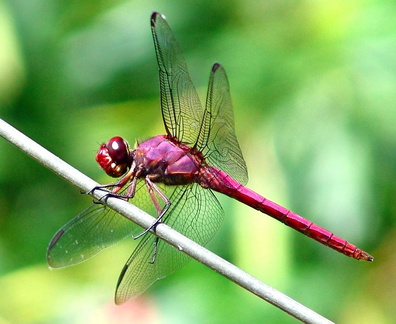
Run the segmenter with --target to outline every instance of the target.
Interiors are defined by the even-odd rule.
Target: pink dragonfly
[[[135,149],[131,150],[127,142],[120,137],[114,137],[100,147],[96,160],[108,175],[121,178],[114,184],[97,188],[112,188],[112,195],[128,199],[148,213],[158,215],[154,225],[139,235],[139,227],[102,204],[94,203],[74,218],[57,232],[48,247],[47,259],[50,267],[59,268],[76,264],[86,260],[102,250],[119,242],[126,237],[141,236],[141,240],[123,268],[117,284],[115,302],[120,304],[144,291],[157,280],[166,276],[183,266],[189,258],[148,232],[160,222],[164,222],[202,245],[206,245],[222,224],[224,213],[213,191],[222,193],[254,208],[278,220],[300,232],[333,249],[355,259],[373,261],[372,256],[330,232],[245,187],[248,178],[246,166],[235,134],[233,111],[226,72],[220,64],[215,63],[211,70],[205,110],[203,110],[196,91],[192,83],[181,51],[164,16],[154,12],[151,17],[151,25],[159,70],[162,115],[166,133],[137,144]]]

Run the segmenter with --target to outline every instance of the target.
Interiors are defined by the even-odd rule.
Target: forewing
[[[98,203],[94,203],[75,217],[58,231],[54,236],[49,245],[47,252],[47,262],[51,268],[61,268],[77,264],[86,260],[93,256],[102,250],[118,243],[129,235],[132,235],[135,225],[108,207]]]
[[[185,60],[169,26],[166,21],[164,16],[158,13],[153,13],[151,19],[151,27],[159,70],[161,105],[163,119],[167,134],[175,137],[182,142],[192,144],[196,141],[202,117],[202,107],[197,93],[190,78]]]
[[[55,268],[62,268],[80,263],[88,259],[104,249],[112,246],[118,243],[125,238],[141,233],[143,229],[105,205],[99,203],[95,203],[84,210],[65,225],[55,234],[50,243],[47,252],[47,261],[50,267]],[[156,215],[154,207],[147,191],[143,180],[138,180],[136,188],[135,197],[129,201],[154,216]],[[128,188],[124,188],[120,193],[122,195]]]
[[[154,249],[157,238],[148,232],[144,237],[128,260],[121,274],[117,285],[116,296],[116,303],[120,304],[131,298],[141,294],[157,280],[162,278],[179,269],[191,259],[186,255],[172,246],[161,240],[157,241],[156,253]],[[164,218],[164,222],[173,228],[201,245],[206,245],[222,224],[224,213],[217,199],[211,191],[201,188],[198,184],[194,184],[187,187],[181,186],[176,187],[169,197],[172,203],[170,209]]]
[[[239,182],[243,184],[247,183],[248,178],[246,165],[235,133],[235,129],[233,109],[227,76],[223,67],[219,64],[215,63],[212,68],[209,82],[206,105],[203,121],[196,145],[197,149],[203,153],[209,164],[214,166],[224,171]]]

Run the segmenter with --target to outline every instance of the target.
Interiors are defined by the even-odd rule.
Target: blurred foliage
[[[375,263],[357,262],[325,248],[277,222],[227,198],[220,197],[228,218],[221,231],[210,244],[209,248],[257,277],[332,320],[342,323],[394,323],[396,292],[396,242],[395,238],[396,184],[396,4],[391,1],[208,1],[149,1],[97,0],[67,1],[43,0],[0,0],[0,116],[48,149],[101,183],[111,182],[97,167],[93,159],[99,143],[119,134],[131,140],[144,139],[163,132],[159,108],[158,77],[148,18],[153,10],[165,14],[185,55],[192,78],[200,93],[204,96],[211,64],[220,61],[228,72],[234,102],[237,133],[250,173],[249,187],[336,233],[374,255]],[[46,247],[54,232],[90,203],[90,199],[4,141],[0,140],[0,323],[199,323],[294,323],[294,319],[193,261],[177,273],[157,283],[142,296],[120,307],[113,305],[112,296],[118,274],[134,245],[131,240],[105,251],[91,260],[72,268],[55,271],[48,270],[45,258]]]

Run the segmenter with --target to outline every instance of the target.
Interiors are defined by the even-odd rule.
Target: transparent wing
[[[239,182],[243,184],[247,183],[248,178],[246,165],[238,142],[236,137],[235,130],[233,110],[228,81],[226,73],[223,67],[219,64],[215,63],[212,68],[209,82],[206,105],[202,124],[196,145],[197,149],[203,153],[208,163],[224,171]]]
[[[202,107],[197,93],[190,78],[185,60],[169,26],[164,17],[158,13],[153,13],[151,20],[152,31],[159,70],[162,114],[166,130],[169,135],[174,136],[182,142],[194,145],[203,152],[209,163],[224,171],[241,183],[246,184],[248,179],[247,170],[235,133],[233,111],[228,80],[224,68],[218,64],[214,64],[211,72],[207,97],[205,112],[202,114]]]
[[[102,250],[118,243],[132,233],[134,229],[134,224],[118,214],[111,209],[101,204],[92,204],[60,229],[54,236],[49,245],[47,252],[47,262],[51,268],[60,268],[70,266],[85,261]]]
[[[169,26],[166,21],[164,16],[158,13],[153,13],[151,17],[151,25],[153,38],[159,70],[161,105],[163,119],[167,134],[175,137],[182,142],[192,144],[196,142],[202,118],[202,107],[197,93],[190,78],[185,60]]]
[[[125,238],[141,233],[143,229],[105,205],[95,203],[84,210],[65,225],[55,234],[50,243],[47,252],[47,261],[50,267],[55,268],[62,268],[80,263],[95,255],[102,250],[118,243]],[[152,202],[148,194],[143,180],[138,180],[135,195],[131,202],[155,217],[156,212]],[[127,189],[127,186],[120,192],[121,196]]]
[[[144,236],[139,244],[126,263],[118,281],[115,300],[117,304],[121,304],[127,300],[140,294],[153,284],[157,280],[167,276],[181,267],[191,259],[188,256],[163,241],[148,233]],[[222,224],[224,213],[217,199],[211,191],[202,189],[199,185],[195,184],[188,186],[176,186],[169,197],[172,203],[170,208],[163,221],[176,230],[182,233],[199,244],[204,245],[210,240]],[[155,249],[156,240],[157,245]]]

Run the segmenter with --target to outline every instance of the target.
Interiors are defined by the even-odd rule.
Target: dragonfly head
[[[109,176],[114,177],[119,177],[126,173],[132,162],[129,146],[127,141],[122,138],[118,136],[112,138],[106,143],[101,144],[100,148],[96,156],[96,160],[100,166]]]

